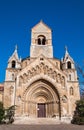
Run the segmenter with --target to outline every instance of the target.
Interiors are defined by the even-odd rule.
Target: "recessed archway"
[[[61,114],[60,101],[60,97],[58,92],[56,88],[48,81],[41,79],[38,80],[34,82],[29,86],[27,88],[25,92],[24,93],[24,97],[23,95],[24,104],[22,105],[26,106],[24,108],[24,113],[28,113],[29,116],[38,117],[40,116],[37,114],[41,114],[38,112],[44,113],[40,115],[42,116],[40,117],[48,117],[59,116],[60,118]],[[42,109],[42,111],[39,110]]]

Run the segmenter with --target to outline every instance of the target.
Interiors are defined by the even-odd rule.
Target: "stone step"
[[[54,118],[36,118],[22,117],[18,117],[16,118],[15,119],[14,124],[60,124],[62,122],[58,119]]]

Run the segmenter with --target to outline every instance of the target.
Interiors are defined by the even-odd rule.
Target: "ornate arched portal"
[[[39,79],[41,80],[38,80],[34,82],[29,86],[27,88],[24,93],[23,98],[23,108],[24,114],[28,114],[28,116],[37,117],[52,117],[57,115],[57,116],[61,117],[60,98],[59,94],[57,90],[50,82],[43,79]]]

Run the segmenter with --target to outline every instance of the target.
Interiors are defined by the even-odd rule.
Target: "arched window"
[[[15,78],[14,74],[12,74],[12,75],[12,79],[14,82]]]
[[[38,45],[41,45],[41,40],[42,39],[38,38]]]
[[[16,63],[13,59],[12,64],[12,68],[15,68],[16,67]]]
[[[45,45],[46,39],[44,37],[42,40],[42,45]]]
[[[73,87],[70,87],[70,95],[74,95]]]
[[[46,40],[45,36],[41,35],[39,35],[38,38],[38,45],[45,45],[46,44]]]
[[[71,69],[71,62],[69,60],[67,63],[67,68],[70,69]]]
[[[71,81],[71,74],[69,74],[69,81]]]

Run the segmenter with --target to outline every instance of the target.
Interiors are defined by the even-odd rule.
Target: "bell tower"
[[[30,53],[30,57],[35,58],[42,54],[46,57],[49,58],[53,58],[53,54],[52,39],[52,32],[50,28],[44,23],[41,21],[39,23],[32,28],[31,33],[31,42]]]

